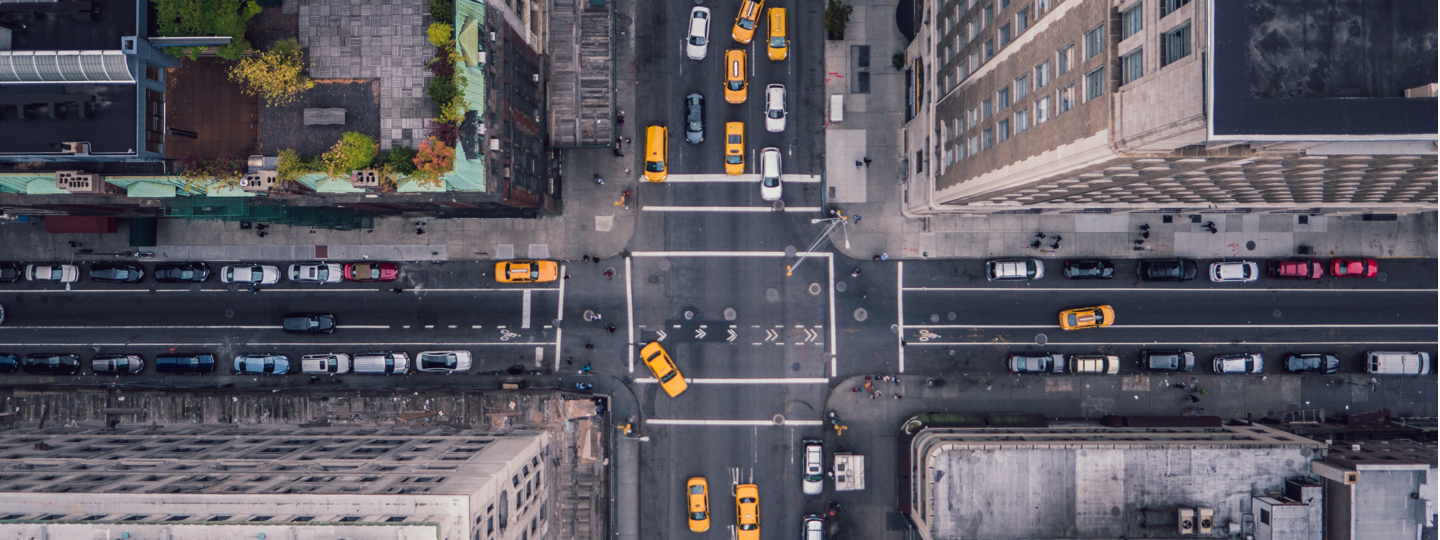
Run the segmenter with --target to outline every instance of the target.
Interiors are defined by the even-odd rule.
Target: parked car
[[[772,147],[763,148],[760,159],[761,197],[763,201],[775,201],[781,197],[783,189],[781,181],[781,173],[782,169],[781,154],[778,148]]]
[[[736,540],[759,540],[760,534],[758,511],[759,507],[758,500],[758,486],[754,484],[742,484],[735,487],[737,529]]]
[[[784,132],[786,124],[786,106],[785,102],[786,94],[784,86],[779,84],[771,84],[766,87],[765,109],[766,119],[766,128],[768,132]]]
[[[694,532],[706,532],[709,528],[710,523],[709,512],[708,483],[704,477],[692,477],[686,482],[686,494],[689,528]]]
[[[386,282],[395,281],[398,277],[398,267],[395,263],[387,262],[367,262],[363,263],[350,263],[345,265],[343,273],[346,280],[359,282]]]
[[[1374,259],[1364,259],[1339,258],[1331,260],[1331,274],[1336,277],[1359,278],[1371,278],[1376,276],[1378,272],[1378,261]]]
[[[1071,355],[1068,359],[1069,371],[1073,374],[1100,374],[1113,375],[1119,372],[1119,357],[1114,355],[1091,354]]]
[[[45,353],[27,354],[22,361],[22,368],[25,373],[55,375],[74,375],[80,372],[80,356],[71,354]]]
[[[1190,372],[1194,370],[1195,364],[1195,356],[1193,352],[1187,351],[1156,351],[1142,350],[1140,354],[1141,365],[1150,371]]]
[[[1429,353],[1414,351],[1372,351],[1366,353],[1365,362],[1366,373],[1373,374],[1396,375],[1428,375],[1431,368]]]
[[[1045,271],[1043,262],[1038,259],[1003,259],[986,261],[986,275],[988,280],[1023,280],[1040,279],[1044,277]]]
[[[301,372],[305,374],[323,374],[334,375],[348,373],[351,368],[351,360],[350,355],[342,353],[329,353],[325,354],[314,354],[301,356]]]
[[[698,93],[692,93],[685,96],[685,136],[687,141],[694,144],[698,144],[704,141],[704,96]]]
[[[0,353],[0,373],[12,373],[20,370],[21,360],[20,356],[12,353]]]
[[[155,372],[160,373],[208,373],[214,370],[215,364],[215,359],[213,355],[202,353],[192,353],[188,354],[179,354],[159,355],[155,356]]]
[[[700,61],[707,56],[710,28],[710,9],[703,7],[694,7],[691,12],[686,48],[686,54],[689,59]]]
[[[354,373],[381,374],[406,374],[409,370],[409,356],[403,352],[370,352],[355,354],[352,360],[352,368]]]
[[[1322,264],[1319,260],[1297,259],[1291,260],[1270,260],[1267,264],[1268,273],[1271,278],[1286,279],[1318,279],[1326,275]]]
[[[465,350],[454,350],[452,351],[428,351],[419,353],[416,357],[415,362],[416,371],[438,373],[455,373],[468,371],[472,365],[472,356],[470,352]]]
[[[688,384],[678,369],[673,360],[658,342],[651,342],[642,348],[640,355],[643,362],[656,378],[664,391],[672,398],[676,397],[682,393],[688,388]]]
[[[1106,305],[1092,307],[1078,308],[1062,311],[1059,315],[1060,326],[1065,330],[1072,330],[1103,327],[1112,325],[1115,318],[1113,307]]]
[[[270,265],[238,265],[222,267],[220,277],[221,283],[232,283],[266,285],[272,285],[278,283],[280,276],[278,267]]]
[[[1287,370],[1294,373],[1314,373],[1329,374],[1338,372],[1340,363],[1338,356],[1331,354],[1313,353],[1289,354],[1284,361]]]
[[[273,375],[283,375],[289,372],[289,358],[285,355],[258,353],[236,355],[234,362],[234,369],[237,374],[254,374],[261,373]]]
[[[156,264],[154,277],[157,282],[205,282],[211,274],[210,266],[203,262],[174,262]]]
[[[1256,281],[1259,276],[1258,264],[1250,261],[1232,261],[1211,263],[1209,277],[1212,282],[1249,282]]]
[[[334,263],[317,263],[300,263],[292,264],[289,268],[288,277],[290,281],[302,283],[317,283],[324,284],[341,282],[343,278],[343,271],[340,264]]]
[[[1064,358],[1063,354],[1041,353],[1026,353],[1024,354],[1014,354],[1009,356],[1006,362],[1007,369],[1012,373],[1060,373],[1064,371]]]
[[[3,324],[5,317],[5,311],[3,305],[0,305],[0,324]]]
[[[25,276],[28,281],[64,283],[74,283],[78,281],[78,266],[69,264],[58,264],[40,265],[30,264],[25,266]]]
[[[814,514],[810,514],[802,517],[802,540],[824,540],[824,517]]]
[[[1107,260],[1090,259],[1088,260],[1068,260],[1064,262],[1063,271],[1063,276],[1068,279],[1110,279],[1114,277],[1115,268],[1113,263]]]
[[[24,271],[22,267],[19,263],[11,262],[0,262],[0,282],[12,283],[17,282],[22,278]]]
[[[1213,368],[1215,372],[1220,374],[1237,373],[1260,373],[1263,368],[1263,359],[1260,354],[1252,353],[1235,353],[1215,356],[1213,360]]]
[[[558,276],[558,264],[552,261],[510,260],[498,262],[495,268],[495,275],[498,283],[542,283],[556,280]]]
[[[1186,259],[1146,259],[1138,261],[1137,272],[1143,281],[1186,281],[1196,279],[1198,268],[1195,261]]]
[[[337,325],[336,317],[332,314],[322,314],[311,313],[307,314],[288,314],[284,316],[282,328],[284,332],[306,334],[326,334],[333,333]]]
[[[823,464],[823,443],[819,440],[806,439],[802,441],[804,472],[802,478],[802,490],[805,495],[819,495],[823,490],[824,469]]]
[[[142,373],[144,366],[144,358],[138,355],[108,354],[93,356],[91,362],[93,372],[97,374],[118,374],[123,375]]]
[[[145,274],[144,268],[139,264],[124,262],[98,262],[90,265],[89,276],[92,281],[115,283],[135,283],[141,281]]]

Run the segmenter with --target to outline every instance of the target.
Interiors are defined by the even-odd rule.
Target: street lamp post
[[[802,255],[800,259],[793,265],[787,266],[786,276],[793,276],[793,271],[808,258],[808,253],[812,252],[822,244],[837,227],[841,229],[844,239],[846,249],[850,249],[850,242],[848,236],[848,219],[847,217],[832,210],[832,214],[836,217],[828,218],[816,218],[811,220],[811,224],[829,223],[829,227],[819,235],[806,251],[807,255]]]

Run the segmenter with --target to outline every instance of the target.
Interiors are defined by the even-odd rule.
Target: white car
[[[761,182],[761,196],[764,201],[775,201],[781,197],[782,189],[780,177],[781,171],[781,157],[779,149],[774,147],[770,147],[762,150],[760,162]]]
[[[78,266],[66,264],[46,265],[34,265],[32,264],[25,267],[25,276],[28,281],[70,283],[74,283],[78,281]]]
[[[1263,359],[1260,354],[1250,353],[1238,353],[1216,356],[1213,360],[1213,369],[1217,374],[1238,373],[1260,373],[1263,369]]]
[[[785,89],[783,85],[775,84],[767,86],[765,95],[766,105],[766,129],[770,132],[784,132],[786,121],[785,94]]]
[[[689,34],[687,39],[686,50],[687,57],[693,60],[703,60],[707,55],[710,20],[710,9],[703,7],[694,7],[691,12]]]
[[[1249,282],[1258,280],[1259,274],[1257,263],[1248,261],[1236,261],[1234,262],[1221,262],[1213,263],[1210,268],[1210,278],[1212,282]]]
[[[302,263],[292,264],[289,268],[288,277],[290,281],[305,283],[338,283],[344,280],[341,265],[334,263]]]
[[[805,495],[819,495],[823,490],[823,480],[824,476],[823,463],[823,449],[822,442],[818,440],[802,440],[804,456],[804,474],[802,478],[802,490]]]
[[[278,283],[280,276],[279,270],[276,266],[266,265],[246,265],[244,266],[226,266],[221,269],[220,278],[222,283],[240,283],[266,285],[272,285]]]
[[[428,351],[419,353],[416,358],[416,370],[420,372],[452,373],[469,371],[472,364],[472,357],[470,351],[460,350],[452,351]]]
[[[802,540],[824,540],[824,518],[819,515],[812,514],[802,517]]]

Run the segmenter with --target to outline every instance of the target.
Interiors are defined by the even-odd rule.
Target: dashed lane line
[[[785,419],[778,423],[773,420],[728,420],[676,419],[645,419],[646,425],[687,426],[717,426],[740,427],[754,427],[773,426],[777,427],[788,426],[819,426],[824,424],[819,420],[797,420]]]
[[[411,346],[435,348],[440,347],[485,346],[518,346],[555,345],[555,342],[447,342],[425,341],[423,342],[341,342],[319,343],[293,342],[245,342],[243,346],[311,347],[331,348],[340,347],[368,346],[385,347]],[[110,343],[83,341],[82,342],[52,343],[26,342],[23,346],[55,346],[59,347],[82,346],[129,347],[194,347],[238,345],[234,343],[189,342],[175,342],[171,341],[150,343],[142,342],[116,342]]]
[[[1433,324],[1292,324],[1288,325],[1274,324],[1225,324],[1203,325],[1141,325],[1135,324],[1113,325],[1106,328],[1143,329],[1224,329],[1247,328],[1307,329],[1318,328],[1358,328],[1362,329],[1383,328],[1434,328],[1440,325]],[[964,325],[948,324],[944,325],[936,324],[931,325],[923,324],[906,324],[903,328],[944,329],[1057,329],[1058,325]]]
[[[731,384],[739,385],[770,384],[828,384],[829,378],[818,378],[684,378],[690,384],[712,384],[716,385]],[[654,384],[658,382],[656,378],[650,377],[634,379],[637,384]]]
[[[742,206],[643,206],[640,210],[651,212],[705,212],[716,213],[731,212],[756,213],[777,212],[773,207],[766,206],[760,207]],[[821,207],[784,207],[782,211],[788,213],[821,213]]]
[[[1225,292],[1254,293],[1259,292],[1270,293],[1289,292],[1312,293],[1339,293],[1362,292],[1397,293],[1401,292],[1436,293],[1437,289],[1321,289],[1218,287],[1206,288],[1128,287],[1045,288],[1037,287],[900,287],[901,292],[1034,292],[1038,291],[1053,292],[1108,292],[1176,293],[1197,292],[1202,293]]]
[[[1435,340],[1428,341],[1304,341],[1282,342],[1277,341],[1173,342],[1148,341],[1132,342],[1109,341],[1103,342],[1063,342],[1049,341],[1045,347],[1099,347],[1134,346],[1151,348],[1177,346],[1193,346],[1202,347],[1225,346],[1229,347],[1268,346],[1325,345],[1363,345],[1367,346],[1390,345],[1435,345]],[[1025,342],[973,342],[907,341],[907,347],[936,346],[949,347],[980,346],[991,347],[1008,345],[1034,347],[1035,343]]]

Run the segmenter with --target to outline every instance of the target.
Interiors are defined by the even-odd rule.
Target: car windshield
[[[755,26],[755,21],[751,19],[745,18],[741,18],[737,24],[741,29],[748,30],[753,30]]]
[[[766,177],[762,179],[764,187],[775,187],[779,186],[780,182],[779,177]]]
[[[742,144],[742,136],[738,134],[733,134],[728,136],[728,144]]]
[[[1290,360],[1290,369],[1318,369],[1321,365],[1321,357],[1292,357]]]
[[[743,89],[744,85],[743,81],[739,80],[732,80],[727,83],[727,87],[733,91],[738,91]]]
[[[659,380],[660,382],[665,383],[670,381],[674,379],[678,374],[678,372],[672,370]]]
[[[755,530],[759,527],[755,524],[742,524],[739,528],[742,530]]]
[[[538,280],[540,277],[540,265],[537,263],[532,263],[528,265],[529,269],[529,278],[533,280]]]
[[[705,45],[705,37],[701,35],[692,35],[689,39],[689,44],[697,46],[701,46]]]
[[[665,171],[664,163],[660,161],[646,161],[646,171],[651,172],[659,173]]]
[[[704,494],[704,488],[699,485],[694,485],[690,487],[690,494]]]
[[[698,132],[702,130],[702,123],[697,120],[692,120],[688,122],[687,127],[688,131],[693,132]]]
[[[774,48],[783,48],[786,44],[784,36],[772,36],[770,39],[770,46]]]
[[[698,521],[706,519],[705,513],[701,512],[694,512],[690,514],[690,519]]]
[[[772,108],[767,111],[767,116],[772,119],[779,119],[784,117],[784,111],[778,108]]]
[[[422,369],[427,368],[442,368],[455,369],[457,362],[456,355],[449,353],[441,354],[424,354],[420,356],[419,361]]]
[[[727,155],[726,160],[726,164],[743,164],[743,156],[736,154],[730,154],[732,155]]]

